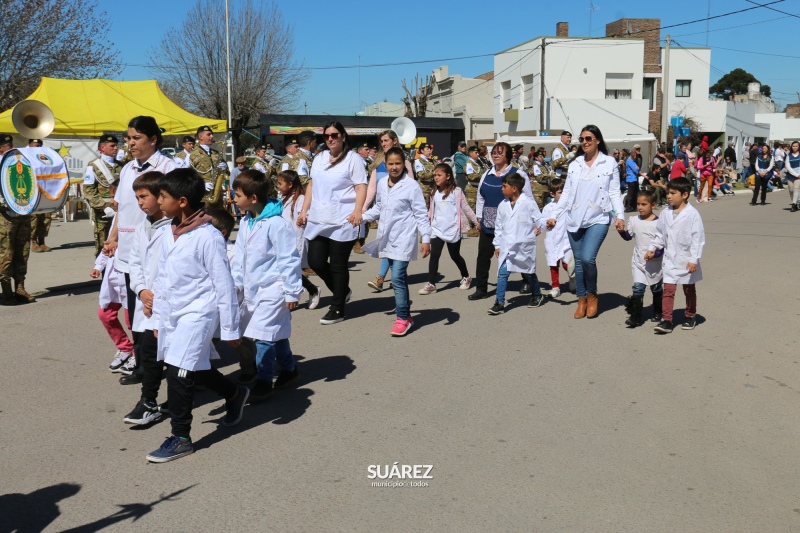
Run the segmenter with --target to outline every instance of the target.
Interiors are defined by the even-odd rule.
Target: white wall
[[[785,113],[773,113],[761,114],[757,113],[755,116],[756,123],[769,124],[769,141],[777,141],[800,140],[800,118],[788,118]]]
[[[667,96],[668,117],[677,116],[691,117],[702,125],[703,129],[707,131],[724,131],[724,114],[720,114],[719,109],[713,109],[709,107],[709,98],[711,50],[707,48],[685,49],[670,47],[669,79],[666,86],[661,89],[666,92]],[[676,84],[677,80],[691,80],[691,92],[689,97],[676,97]],[[665,65],[665,51],[662,47],[661,65]]]

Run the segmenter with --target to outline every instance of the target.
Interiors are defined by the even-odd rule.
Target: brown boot
[[[30,247],[30,251],[35,253],[39,253],[43,251],[37,241],[31,241]]]
[[[50,252],[52,249],[49,247],[43,242],[39,243],[40,252]]]
[[[357,240],[354,246],[353,251],[353,252],[357,254],[364,254],[365,252],[362,248],[362,246],[360,242],[358,241]]]
[[[16,299],[13,291],[12,286],[10,281],[2,281],[0,285],[2,288],[2,299],[1,297],[0,302],[3,305],[16,305]]]
[[[593,318],[597,315],[598,311],[598,297],[597,293],[588,292],[587,295],[587,299],[586,318]]]
[[[30,294],[25,290],[23,282],[16,282],[16,288],[15,295],[18,301],[24,303],[32,303],[36,301],[35,297]]]
[[[315,276],[316,274],[312,269],[308,268],[303,268],[302,271],[303,275],[307,276]]]
[[[578,302],[578,306],[574,314],[574,319],[581,319],[586,316],[587,302],[587,297],[579,297]]]
[[[475,228],[471,228],[467,233],[467,236],[470,237],[478,237],[480,234],[479,228],[477,227],[473,227]]]

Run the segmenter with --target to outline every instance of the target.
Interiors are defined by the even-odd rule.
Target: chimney
[[[568,37],[569,35],[568,29],[569,27],[569,23],[567,22],[558,22],[556,26],[556,37]]]

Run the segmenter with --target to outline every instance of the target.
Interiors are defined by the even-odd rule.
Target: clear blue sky
[[[469,78],[493,69],[493,57],[425,62],[420,61],[492,54],[541,35],[554,35],[556,22],[569,21],[571,36],[587,36],[590,28],[590,0],[501,2],[388,2],[389,9],[376,8],[380,3],[347,0],[291,2],[279,1],[284,17],[295,26],[296,56],[309,67],[388,63],[392,66],[330,70],[313,70],[290,112],[303,113],[305,101],[308,114],[352,114],[367,104],[386,100],[399,102],[402,95],[401,79],[412,79],[416,73],[424,75],[444,63],[454,72]],[[773,89],[773,98],[783,105],[798,101],[796,92],[800,90],[800,60],[795,45],[800,19],[764,8],[712,20],[704,22],[662,30],[661,39],[669,32],[674,40],[688,47],[711,46],[712,82],[736,67],[744,68]],[[132,11],[132,3],[104,0],[99,3],[113,19],[110,37],[119,50],[123,64],[143,64],[146,60],[143,50],[156,45],[168,30],[181,26],[184,12],[195,4],[195,0],[139,0]],[[606,23],[622,18],[661,18],[662,27],[707,17],[709,0],[674,0],[667,2],[647,2],[624,0],[592,0],[596,10],[591,13],[592,36],[604,36]],[[745,0],[710,0],[712,16],[754,6]],[[154,74],[144,67],[126,66],[118,78],[132,80],[153,78]],[[785,0],[770,7],[800,16],[800,0]],[[419,61],[421,63],[398,66],[397,62]],[[773,0],[758,0],[762,5]],[[239,0],[229,0],[232,7]]]

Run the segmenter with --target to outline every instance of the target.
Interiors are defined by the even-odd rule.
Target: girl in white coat
[[[496,316],[504,312],[507,283],[510,272],[521,272],[525,281],[531,286],[532,294],[528,307],[539,307],[544,300],[536,273],[536,238],[545,222],[536,202],[526,195],[521,194],[525,183],[523,176],[517,173],[508,173],[502,177],[502,192],[505,199],[499,204],[495,222],[493,243],[499,264],[495,303],[488,313]]]
[[[566,211],[561,211],[557,223],[553,229],[547,231],[544,242],[546,258],[551,274],[551,288],[550,297],[557,298],[561,295],[560,284],[560,275],[559,268],[563,266],[569,275],[570,290],[575,290],[574,264],[573,256],[566,229]],[[549,185],[549,195],[553,198],[551,202],[544,206],[542,213],[545,220],[551,218],[554,214],[564,189],[564,181],[560,178],[553,178]]]
[[[397,318],[390,334],[394,336],[404,336],[414,324],[410,316],[407,271],[409,262],[417,258],[418,235],[422,235],[422,258],[427,257],[430,251],[430,243],[431,229],[421,188],[415,180],[407,174],[405,167],[405,156],[401,148],[393,147],[386,152],[385,159],[389,177],[378,184],[376,204],[364,213],[364,222],[379,221],[376,239],[363,247],[370,256],[388,259],[392,270],[392,283],[395,295]]]

